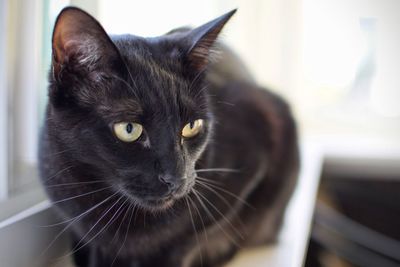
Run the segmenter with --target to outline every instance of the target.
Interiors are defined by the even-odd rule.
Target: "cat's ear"
[[[73,7],[67,7],[61,11],[56,21],[52,39],[53,60],[52,64],[54,79],[60,78],[60,74],[65,68],[69,71],[79,70],[80,71],[92,71],[97,68],[103,67],[108,65],[120,57],[118,51],[100,24],[92,16],[80,9]]]
[[[213,46],[219,34],[224,26],[235,13],[236,9],[231,11],[203,25],[192,30],[188,33],[187,37],[189,41],[190,48],[186,54],[186,63],[192,68],[196,71],[201,71],[206,68],[206,67],[209,62],[210,54]]]

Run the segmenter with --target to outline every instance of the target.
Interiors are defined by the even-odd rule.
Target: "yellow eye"
[[[120,123],[116,123],[113,127],[115,135],[122,141],[127,142],[132,142],[137,140],[141,135],[143,131],[143,127],[141,124],[130,122],[121,122]]]
[[[186,124],[182,130],[182,136],[186,138],[190,138],[195,136],[200,132],[203,127],[204,123],[204,120],[200,119],[193,121],[187,124]]]

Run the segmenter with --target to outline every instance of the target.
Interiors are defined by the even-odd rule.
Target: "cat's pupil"
[[[127,134],[128,132],[130,134],[131,133],[133,129],[133,125],[130,123],[128,123],[126,127]]]
[[[190,122],[190,127],[192,130],[194,126],[194,122]]]

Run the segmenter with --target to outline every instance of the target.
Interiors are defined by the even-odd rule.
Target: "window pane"
[[[47,77],[51,55],[51,34],[54,21],[61,8],[69,4],[69,1],[57,1],[47,0],[45,1],[1,1],[0,17],[0,53],[4,54],[0,59],[0,113],[0,125],[1,129],[0,136],[0,199],[6,195],[11,197],[34,188],[38,186],[37,159],[38,135],[43,118],[47,92]]]

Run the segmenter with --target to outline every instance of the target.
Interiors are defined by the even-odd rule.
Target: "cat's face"
[[[207,64],[209,50],[222,27],[232,14],[227,15],[191,31],[178,31],[159,38],[146,39],[133,36],[117,36],[110,39],[98,23],[91,17],[82,11],[72,8],[63,11],[57,21],[53,37],[53,56],[49,116],[61,149],[70,149],[74,158],[70,160],[84,164],[97,179],[103,180],[110,184],[113,190],[130,197],[132,201],[145,208],[154,209],[167,208],[176,200],[189,193],[196,179],[195,165],[205,148],[212,129],[212,117],[203,80],[203,72]]]
[[[120,51],[123,56],[131,74],[124,77],[120,72],[111,70],[107,74],[107,81],[102,82],[99,89],[105,92],[99,96],[95,94],[98,99],[90,101],[94,105],[89,105],[84,114],[75,114],[73,110],[69,109],[71,115],[80,118],[85,117],[75,126],[78,130],[73,132],[71,145],[88,150],[77,152],[86,156],[82,160],[101,170],[102,178],[107,179],[121,192],[128,195],[134,200],[142,205],[156,208],[171,205],[173,200],[187,194],[193,185],[196,177],[195,164],[205,147],[212,125],[212,117],[207,107],[207,96],[197,88],[189,89],[191,80],[167,70],[151,70],[151,58],[145,60],[134,54],[128,56],[122,47],[125,42],[121,41]],[[142,65],[138,66],[142,60],[146,62]],[[195,135],[190,136],[187,132]]]

